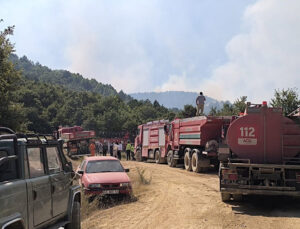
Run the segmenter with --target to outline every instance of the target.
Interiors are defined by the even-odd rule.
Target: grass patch
[[[152,179],[152,174],[148,177],[146,177],[146,173],[145,175],[146,169],[144,168],[136,167],[136,168],[139,178],[141,184],[148,185],[151,183]]]

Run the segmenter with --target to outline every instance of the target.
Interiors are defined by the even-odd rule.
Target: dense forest
[[[81,75],[62,70],[52,70],[37,63],[34,63],[25,57],[19,58],[14,54],[14,47],[8,37],[13,34],[14,27],[9,27],[0,32],[0,91],[1,95],[0,106],[0,126],[4,126],[9,127],[17,131],[28,131],[42,133],[50,133],[55,130],[59,125],[68,126],[79,125],[86,129],[90,129],[95,130],[98,136],[115,136],[128,132],[133,136],[138,125],[150,121],[162,119],[167,119],[171,120],[177,117],[181,118],[194,116],[197,110],[191,105],[186,105],[183,110],[171,110],[161,105],[155,100],[152,104],[149,100],[141,101],[132,98],[121,91],[119,93],[110,85],[105,85],[93,80],[85,79]],[[295,109],[300,105],[296,88],[286,90],[276,90],[270,105],[283,107],[286,114]],[[213,106],[209,113],[211,115],[228,115],[237,114],[244,111],[247,97],[243,96],[231,104],[226,102],[220,110]]]

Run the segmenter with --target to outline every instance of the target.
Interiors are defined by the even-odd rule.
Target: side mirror
[[[130,169],[126,169],[123,171],[127,172],[130,172]]]
[[[72,166],[72,162],[67,162],[65,168],[66,166],[66,172],[72,172],[73,170]]]
[[[84,173],[84,171],[82,170],[78,170],[77,173],[81,175],[85,174]]]

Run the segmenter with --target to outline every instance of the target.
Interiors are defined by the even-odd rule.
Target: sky
[[[300,84],[300,7],[300,0],[143,0],[50,0],[0,0],[0,17],[5,21],[0,24],[0,30],[9,25],[15,25],[15,32],[11,39],[15,44],[16,54],[20,56],[26,55],[31,60],[54,69],[65,69],[70,71],[112,86],[127,93],[140,92],[177,90],[182,91],[203,91],[205,95],[218,99],[233,101],[241,96],[248,96],[248,101],[257,102],[270,99],[274,94],[275,89],[299,88]]]

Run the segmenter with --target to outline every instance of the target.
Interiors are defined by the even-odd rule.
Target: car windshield
[[[94,173],[111,172],[124,172],[124,170],[122,166],[119,161],[115,160],[103,160],[99,161],[89,161],[86,167],[86,173]]]

